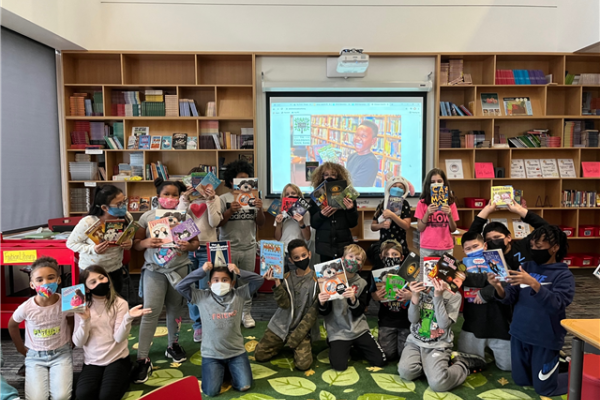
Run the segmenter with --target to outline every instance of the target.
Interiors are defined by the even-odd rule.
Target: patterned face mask
[[[386,267],[390,267],[399,266],[401,265],[402,261],[401,257],[385,257],[383,260],[384,263]]]
[[[357,260],[349,259],[344,259],[343,262],[344,267],[348,273],[357,273],[360,269],[361,265]]]

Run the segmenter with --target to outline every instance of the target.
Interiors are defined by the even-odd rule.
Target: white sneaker
[[[247,313],[243,313],[242,316],[242,321],[245,328],[254,328],[255,326],[255,321],[252,317],[250,313],[249,312]]]

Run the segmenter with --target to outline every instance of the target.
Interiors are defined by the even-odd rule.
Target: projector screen
[[[349,170],[353,186],[364,197],[381,197],[384,192],[386,173],[391,172],[396,176],[401,175],[413,184],[417,193],[421,192],[425,160],[425,139],[426,93],[418,92],[343,92],[339,93],[269,92],[266,96],[267,109],[268,197],[279,197],[285,185],[291,183],[298,185],[305,194],[311,193],[310,175],[315,165],[330,161],[342,164]]]

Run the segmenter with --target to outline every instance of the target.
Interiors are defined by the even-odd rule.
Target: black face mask
[[[306,270],[308,267],[310,263],[310,258],[308,257],[304,259],[299,261],[294,261],[294,265],[298,268],[302,270]]]
[[[325,181],[330,182],[336,181],[338,179],[333,177],[329,177],[325,179]]]
[[[532,259],[537,265],[542,265],[548,262],[551,258],[552,257],[548,249],[541,249],[539,250],[535,249],[531,249]]]
[[[491,250],[498,249],[502,250],[503,254],[505,251],[507,246],[504,242],[504,238],[500,239],[495,239],[487,241],[487,250]]]
[[[295,195],[292,195],[288,196],[285,197],[289,198],[298,198],[300,197]]]
[[[387,267],[400,266],[402,262],[401,258],[399,257],[385,257],[383,260],[385,266]]]
[[[105,282],[103,283],[99,283],[94,289],[90,289],[90,291],[93,295],[101,297],[105,296],[109,293],[110,289],[110,284],[109,282]]]

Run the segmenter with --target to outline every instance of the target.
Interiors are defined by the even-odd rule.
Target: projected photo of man
[[[372,153],[371,148],[377,143],[378,127],[373,121],[367,120],[363,120],[357,128],[353,141],[355,152],[350,155],[346,163],[346,167],[350,174],[353,186],[358,187],[370,187],[374,186],[379,168],[379,159]]]

